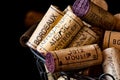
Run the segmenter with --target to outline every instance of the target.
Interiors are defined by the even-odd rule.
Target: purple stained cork
[[[46,59],[46,66],[49,72],[53,73],[55,68],[54,58],[53,57],[51,53],[49,52],[47,53],[45,59],[46,57],[45,61]]]
[[[73,5],[72,8],[73,12],[79,17],[82,17],[83,16],[88,12],[89,8],[89,0],[76,0]]]

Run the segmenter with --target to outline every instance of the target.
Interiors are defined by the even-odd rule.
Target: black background
[[[0,53],[5,55],[2,56],[3,60],[3,67],[5,68],[1,68],[3,72],[2,74],[5,74],[5,77],[2,79],[7,78],[12,80],[13,79],[19,80],[17,79],[24,80],[40,80],[39,74],[37,69],[36,67],[35,60],[32,53],[31,52],[28,48],[25,48],[20,45],[19,40],[20,36],[27,30],[24,25],[24,18],[26,13],[30,10],[42,11],[46,12],[46,11],[51,4],[54,4],[58,6],[62,9],[64,9],[67,5],[71,4],[72,5],[75,0],[17,0],[15,1],[11,2],[6,2],[8,5],[5,4],[3,7],[3,15],[5,12],[5,17],[7,17],[2,20],[5,22],[4,25],[5,30],[1,32],[4,33],[4,37],[6,38],[1,38],[5,43],[6,44],[2,43],[0,44],[4,44],[2,49],[5,49]],[[106,0],[106,1],[108,4],[108,11],[113,14],[120,13],[120,5],[119,0]]]

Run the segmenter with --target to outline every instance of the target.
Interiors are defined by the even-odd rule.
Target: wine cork
[[[25,16],[24,22],[26,27],[28,28],[26,29],[30,28],[33,24],[35,24],[43,18],[44,14],[43,12],[31,11],[33,10],[29,11],[28,11]]]
[[[105,10],[108,11],[108,5],[106,1],[104,0],[91,0],[91,2],[92,2]]]
[[[117,29],[115,29],[116,31],[120,29],[119,25],[120,27],[120,13],[118,13],[114,15],[114,16],[116,20],[116,25],[118,26],[114,27]]]
[[[83,20],[92,25],[92,26],[96,26],[102,28],[106,30],[116,30],[120,31],[120,25],[115,25],[118,23],[113,15],[109,12],[100,7],[94,3],[88,0],[76,0],[73,5],[72,8],[74,13]]]
[[[90,29],[94,31],[100,38],[100,40],[102,40],[104,35],[105,30],[102,29],[98,27],[94,26],[90,27]]]
[[[100,27],[93,26],[89,28],[94,31],[99,37],[99,39],[96,43],[102,48],[103,44],[103,41],[105,30],[100,28]]]
[[[109,30],[105,31],[103,43],[103,49],[111,47],[115,47],[120,50],[120,32],[114,31],[107,31]]]
[[[80,18],[77,17],[73,12],[69,11],[61,18],[61,19],[58,23],[48,34],[37,47],[37,51],[41,53],[48,52],[46,51],[51,51],[60,49],[65,48],[77,33],[81,28],[83,25],[83,24]],[[42,54],[45,55],[47,54]]]
[[[71,11],[72,13],[72,6],[70,5],[69,5],[64,9],[63,13],[65,14],[67,11]]]
[[[40,21],[37,22],[30,27],[20,38],[19,43],[20,41],[21,46],[26,47],[27,47],[26,43],[27,43],[32,34],[36,28],[39,22]]]
[[[54,51],[51,51],[47,52],[45,60],[46,60],[46,66],[51,73],[59,71],[69,71],[73,70],[86,68],[92,66],[97,65],[102,63],[103,59],[101,50],[97,44],[94,44],[90,45],[86,45],[78,47],[72,47],[58,50]]]
[[[111,48],[107,48],[103,50],[104,61],[103,62],[103,69],[104,73],[107,73],[112,75],[115,79],[116,80],[120,80],[120,50],[118,50],[118,49],[114,47],[109,47]],[[106,76],[106,79],[109,80],[114,80],[111,78]]]
[[[59,10],[53,5],[51,5],[46,13],[40,22],[31,36],[27,43],[27,47],[28,46],[36,50],[36,48],[38,45],[48,33],[57,23],[62,17],[63,16],[63,12],[62,12]]]
[[[52,74],[52,73],[49,72],[45,64],[44,65],[47,75],[47,79],[50,80],[55,80]]]
[[[120,21],[120,13],[116,13],[115,15],[114,13],[114,17],[118,18]]]
[[[68,46],[69,47],[74,47],[86,45],[96,43],[99,41],[99,36],[93,31],[88,27],[87,26],[83,26],[81,30],[80,28],[80,30],[74,38],[70,43]]]
[[[59,72],[52,73],[48,71],[48,70],[45,64],[44,65],[47,75],[47,79],[50,80],[57,80],[61,75],[61,73]]]

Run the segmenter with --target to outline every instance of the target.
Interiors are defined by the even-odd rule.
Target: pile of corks
[[[79,35],[78,38],[80,37],[81,41],[83,39],[85,35],[89,35],[90,33],[94,38],[95,36],[95,41],[91,42],[87,41],[88,42],[82,41],[85,43],[81,43],[79,46],[78,44],[69,46],[72,42],[73,41],[69,42],[69,45],[65,46],[65,48],[57,50],[50,51],[44,52],[45,54],[44,56],[46,61],[45,63],[46,67],[46,72],[51,73],[48,77],[48,80],[65,80],[65,76],[69,75],[70,77],[71,75],[71,80],[76,80],[80,79],[77,77],[79,76],[75,77],[76,75],[83,76],[98,77],[103,74],[105,73],[109,74],[115,78],[113,79],[110,76],[106,77],[106,80],[118,80],[120,79],[120,31],[120,13],[113,15],[109,12],[108,11],[108,6],[105,0],[76,0],[73,5],[70,5],[72,11],[74,15],[75,15],[83,21],[84,25],[88,27],[88,29],[84,28],[86,29],[81,28],[80,30],[80,34],[84,34],[83,38],[82,35]],[[25,25],[28,29],[20,38],[20,42],[23,47],[26,47],[31,48],[30,46],[26,45],[26,44],[31,37],[38,25],[39,24],[46,13],[39,12],[35,11],[30,11],[26,14],[25,21]],[[66,57],[66,55],[70,55],[72,55],[72,53],[75,53],[75,55],[80,56],[81,59],[76,61],[71,62],[68,60],[65,61],[65,63],[71,63],[71,64],[64,66],[64,58],[68,59],[70,57]],[[67,75],[63,76],[60,75],[61,72],[65,72]],[[74,63],[80,62],[79,65],[77,64],[70,65],[74,62],[76,62]],[[93,58],[96,62],[89,61]],[[72,41],[73,40],[78,39],[75,37],[73,37]],[[88,60],[86,57],[86,55],[90,56]],[[85,60],[83,56],[83,55],[85,52]],[[63,58],[63,62],[59,63]],[[50,76],[54,77],[56,79],[49,77]],[[79,66],[81,65],[84,65],[83,67]],[[91,56],[92,54],[94,57],[94,58]],[[73,49],[73,48],[77,48],[78,49]],[[40,52],[40,54],[43,53],[43,52]],[[77,66],[78,67],[73,67],[73,66]],[[97,61],[97,59],[98,59],[100,60]],[[71,54],[70,54],[70,50],[71,52]],[[61,58],[61,59],[58,58],[62,57]],[[86,62],[87,60],[88,62],[88,63]],[[90,32],[89,30],[90,28]],[[57,58],[56,56],[57,54]],[[82,60],[83,57],[83,61]]]

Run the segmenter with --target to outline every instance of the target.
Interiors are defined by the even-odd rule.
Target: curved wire
[[[41,55],[39,54],[41,53],[39,53],[31,48],[30,47],[30,51],[36,56],[36,63],[38,70],[40,74],[40,76],[42,79],[43,80],[48,80],[47,76],[47,72],[46,72],[44,64],[45,62],[45,58]],[[93,78],[89,76],[87,76],[76,74],[76,77],[72,77],[70,75],[72,74],[68,72],[70,71],[66,72],[61,72],[61,76],[66,80],[70,80],[70,78],[74,78],[75,79],[76,78],[78,80],[105,80],[105,76],[109,76],[110,77],[114,80],[116,79],[110,74],[106,73],[102,74],[97,78]],[[67,77],[64,77],[65,76]]]
[[[114,80],[116,79],[110,74],[106,73],[105,73],[99,76],[99,80],[103,80],[105,76],[109,76],[110,77]]]
[[[36,50],[34,50],[31,48],[30,47],[31,52],[37,57],[44,63],[45,63],[45,60],[42,55],[38,55],[37,51],[36,53],[35,51]],[[40,53],[39,52],[39,54],[40,54]]]

